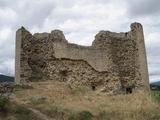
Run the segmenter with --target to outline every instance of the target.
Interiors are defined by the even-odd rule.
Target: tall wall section
[[[114,94],[118,93],[122,91],[127,91],[131,92],[134,90],[148,89],[148,77],[147,64],[144,43],[143,31],[142,26],[138,23],[132,23],[131,26],[131,31],[124,33],[117,33],[106,31],[101,31],[95,36],[95,40],[93,41],[92,46],[82,46],[74,44],[68,43],[64,36],[62,31],[54,30],[50,33],[37,33],[33,35],[24,28],[23,27],[18,30],[16,34],[16,76],[15,74],[17,84],[24,84],[30,81],[45,80],[52,80],[63,81],[69,83],[72,87],[76,87],[82,85],[93,86],[97,89],[105,88],[104,90],[110,94]]]

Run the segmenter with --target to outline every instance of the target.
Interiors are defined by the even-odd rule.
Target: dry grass
[[[160,120],[160,115],[159,113],[160,109],[160,105],[153,100],[150,96],[144,93],[139,93],[127,95],[109,96],[108,97],[105,93],[101,93],[97,91],[92,91],[90,88],[83,86],[79,88],[71,90],[66,84],[67,83],[48,81],[46,82],[40,82],[32,83],[33,87],[33,89],[28,89],[20,90],[16,91],[16,96],[18,100],[26,104],[36,108],[49,115],[52,117],[55,117],[52,115],[56,113],[61,115],[68,119],[70,118],[65,116],[70,116],[71,120],[79,120],[76,118],[74,118],[74,115],[81,112],[82,111],[87,111],[93,115],[92,119],[97,120]],[[34,96],[40,96],[48,98],[43,103],[37,104],[32,104],[30,99]]]
[[[42,119],[38,116],[35,114],[25,106],[24,105],[20,105],[14,102],[9,102],[9,103],[6,109],[4,110],[6,111],[0,111],[0,120],[44,120]]]

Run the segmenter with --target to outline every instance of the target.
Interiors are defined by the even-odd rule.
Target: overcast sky
[[[130,30],[130,24],[133,22],[139,22],[143,25],[145,37],[145,41],[147,50],[148,65],[149,67],[150,81],[160,80],[160,39],[160,0],[0,0],[0,73],[8,75],[14,75],[14,68],[15,46],[15,33],[17,29],[23,26],[27,29],[33,33],[36,32],[49,32],[54,29],[59,29],[63,31],[67,39],[71,42],[83,45],[91,45],[92,42],[96,33],[101,30],[108,30],[116,32],[125,32]]]

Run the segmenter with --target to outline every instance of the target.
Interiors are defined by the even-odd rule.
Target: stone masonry
[[[82,46],[70,43],[66,40],[64,35],[62,31],[58,30],[54,30],[49,33],[36,33],[33,35],[23,27],[16,31],[16,66],[15,79],[17,84],[23,84],[27,83],[31,81],[44,80],[42,81],[49,80],[61,81],[69,83],[72,87],[76,87],[82,85],[90,86],[92,88],[102,90],[110,94],[115,94],[123,92],[130,93],[137,90],[149,90],[149,83],[147,65],[146,55],[144,42],[143,29],[141,23],[132,23],[130,32],[123,33],[118,33],[107,31],[101,31],[96,35],[94,40],[91,46]]]

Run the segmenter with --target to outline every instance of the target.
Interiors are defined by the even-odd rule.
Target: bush
[[[9,98],[4,96],[0,96],[0,111],[6,111],[7,110],[7,106],[9,103]]]
[[[30,112],[31,111],[27,109],[23,106],[16,106],[15,113],[18,114],[29,114]]]
[[[88,111],[84,111],[77,113],[73,113],[70,115],[68,120],[91,120],[92,118],[92,114]]]
[[[88,111],[83,111],[79,113],[79,120],[91,120],[92,116],[92,114]]]

